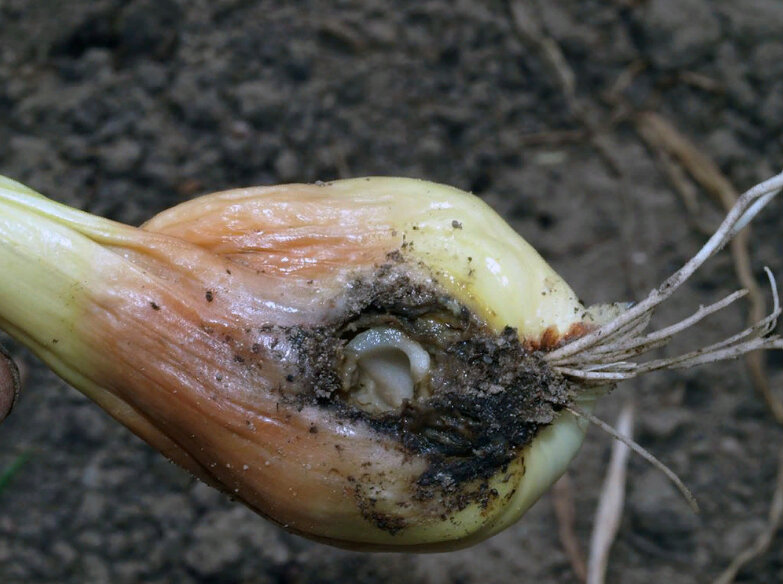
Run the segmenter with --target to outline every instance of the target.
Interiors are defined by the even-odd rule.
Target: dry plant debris
[[[591,538],[586,580],[587,584],[603,584],[609,561],[609,555],[621,523],[625,501],[625,490],[628,460],[631,450],[622,442],[618,440],[613,443],[610,462],[601,491],[601,495],[594,519],[594,526]],[[616,430],[622,435],[632,439],[634,420],[634,403],[629,400],[624,406],[617,419]]]

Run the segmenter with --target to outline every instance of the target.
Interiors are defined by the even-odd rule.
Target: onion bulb
[[[0,180],[0,327],[38,355],[49,367],[174,462],[288,530],[319,541],[353,549],[431,551],[455,549],[481,541],[515,522],[564,471],[582,443],[592,403],[617,381],[651,369],[689,365],[780,345],[769,333],[776,314],[744,337],[673,362],[636,362],[633,358],[677,332],[644,333],[650,311],[690,274],[685,274],[640,304],[585,308],[562,278],[482,200],[456,189],[416,179],[364,178],[312,185],[289,185],[235,190],[204,196],[161,213],[137,229],[60,205],[9,179]],[[781,182],[778,176],[745,198],[696,262],[703,262],[766,202]]]

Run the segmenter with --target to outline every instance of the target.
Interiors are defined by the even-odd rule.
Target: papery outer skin
[[[393,534],[378,528],[361,514],[354,495],[358,461],[372,461],[375,479],[384,469],[394,472],[375,482],[379,511],[398,511],[410,492],[405,489],[423,470],[425,462],[404,453],[394,441],[358,424],[350,425],[317,408],[281,408],[276,395],[263,389],[281,382],[283,372],[272,367],[250,371],[234,358],[250,344],[241,331],[270,323],[286,326],[316,324],[339,308],[341,292],[362,269],[368,273],[400,249],[408,263],[422,263],[439,285],[499,332],[505,325],[517,328],[522,338],[534,341],[553,325],[562,335],[581,320],[584,311],[571,290],[532,249],[481,201],[455,189],[412,179],[371,178],[339,181],[322,186],[298,185],[229,191],[191,201],[157,216],[139,230],[87,215],[52,202],[10,181],[0,182],[0,267],[11,276],[0,281],[0,323],[56,371],[144,439],[200,478],[236,496],[264,515],[298,533],[333,544],[370,549],[444,550],[470,545],[510,525],[561,475],[581,444],[585,427],[565,412],[490,483],[500,494],[485,510],[473,504],[442,521],[439,510],[421,502],[408,511],[409,526]],[[218,339],[233,335],[231,345]]]

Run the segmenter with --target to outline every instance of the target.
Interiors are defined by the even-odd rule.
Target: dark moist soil
[[[779,0],[574,0],[528,1],[574,71],[578,98],[589,105],[602,131],[599,149],[584,133],[544,58],[517,36],[508,2],[378,1],[114,0],[1,0],[0,5],[0,171],[73,206],[133,224],[194,195],[237,186],[372,175],[418,176],[474,191],[497,209],[589,303],[639,299],[689,257],[705,239],[698,225],[715,225],[722,214],[709,196],[697,189],[697,222],[635,130],[632,113],[652,110],[666,117],[742,190],[773,173],[783,159],[783,7]],[[432,583],[574,582],[573,573],[559,541],[551,495],[546,495],[519,523],[488,541],[467,550],[429,556],[363,554],[340,551],[289,535],[179,471],[8,341],[25,366],[24,390],[13,413],[0,428],[0,541],[0,580],[4,583]],[[660,474],[635,457],[630,463],[625,511],[609,563],[608,582],[629,584],[705,582],[718,574],[762,530],[771,499],[782,435],[755,393],[742,362],[653,375],[620,386],[596,411],[611,422],[626,399],[637,400],[635,437],[677,472],[699,500],[703,512],[696,517]],[[607,437],[592,429],[571,470],[578,540],[586,548],[611,444]],[[664,325],[738,287],[729,254],[712,260],[654,319]],[[761,280],[763,265],[783,274],[782,202],[776,201],[755,222],[750,242],[754,271]],[[737,304],[686,335],[672,350],[708,343],[737,331],[746,321],[746,306]],[[741,571],[741,582],[783,582],[783,533],[777,532],[770,551]],[[637,72],[622,91],[628,109],[613,113],[602,97],[630,67]],[[772,388],[783,396],[783,359],[779,353],[765,357]]]

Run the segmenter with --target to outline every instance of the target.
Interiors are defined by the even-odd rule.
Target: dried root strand
[[[607,423],[588,412],[578,407],[572,405],[565,408],[574,415],[585,420],[598,427],[618,441],[624,444],[634,452],[639,455],[664,474],[674,485],[678,489],[694,512],[699,513],[699,507],[695,497],[678,476],[669,468],[648,451],[636,442]]]
[[[691,316],[673,325],[647,335],[626,336],[616,343],[602,344],[576,357],[569,366],[554,365],[562,374],[594,383],[623,381],[654,370],[685,368],[716,361],[735,358],[757,349],[783,349],[783,339],[778,336],[768,336],[774,329],[781,312],[775,281],[770,271],[766,269],[770,281],[775,308],[768,316],[737,334],[713,344],[678,356],[639,363],[626,360],[668,343],[675,334],[688,328],[710,314],[728,305],[747,293],[743,290],[736,292],[720,301],[706,307],[702,307]]]
[[[565,376],[590,384],[606,384],[633,378],[643,373],[664,369],[684,368],[711,362],[736,358],[759,349],[783,349],[783,337],[770,335],[775,327],[782,310],[773,274],[765,268],[770,281],[774,303],[772,312],[755,324],[725,340],[675,357],[641,362],[632,359],[667,344],[676,335],[746,295],[747,290],[740,290],[708,306],[703,306],[688,318],[659,330],[644,334],[654,310],[671,296],[708,259],[723,248],[783,187],[783,172],[759,184],[742,195],[713,235],[697,254],[639,303],[590,333],[544,356],[553,368]]]
[[[589,354],[601,355],[607,358],[623,359],[644,353],[652,349],[665,345],[678,333],[692,326],[713,313],[718,311],[747,295],[747,291],[739,290],[719,301],[707,306],[701,306],[698,311],[689,317],[667,327],[646,335],[640,335],[634,339],[616,343],[605,343],[594,348]]]

